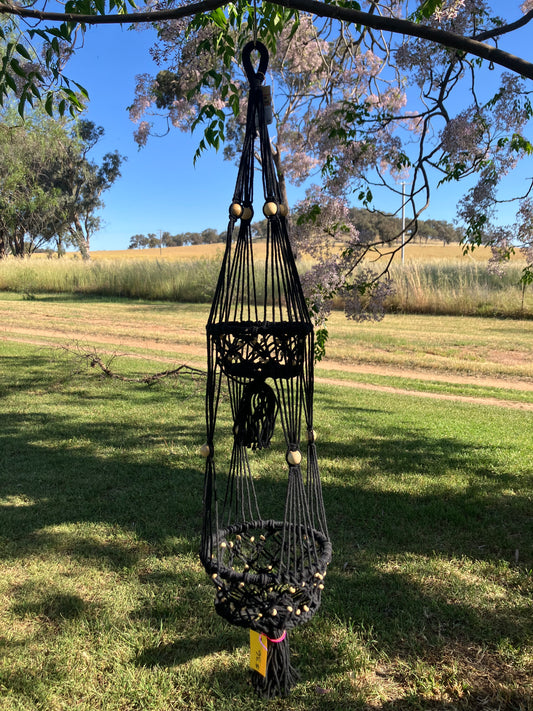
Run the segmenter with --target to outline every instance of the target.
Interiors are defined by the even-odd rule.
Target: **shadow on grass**
[[[104,387],[71,384],[65,375],[47,381],[51,366],[46,355],[3,362],[16,376],[2,380],[0,396],[26,395],[21,411],[0,412],[0,532],[0,557],[10,561],[54,551],[96,568],[135,571],[139,582],[151,591],[131,616],[155,629],[164,626],[175,635],[175,641],[146,645],[135,654],[135,664],[147,667],[171,667],[242,644],[242,633],[228,628],[214,616],[210,584],[197,567],[186,574],[142,568],[145,557],[181,556],[195,561],[201,521],[202,461],[186,446],[203,441],[203,395],[123,385]],[[501,492],[513,485],[513,472],[495,464],[490,442],[473,445],[455,436],[432,436],[424,429],[373,421],[381,409],[354,407],[342,411],[354,424],[354,431],[319,445],[328,473],[324,493],[334,551],[321,614],[313,624],[319,630],[325,618],[337,619],[346,629],[371,630],[372,643],[363,634],[362,643],[385,652],[389,659],[432,659],[436,665],[455,656],[457,664],[470,663],[473,648],[495,647],[503,639],[516,648],[525,645],[532,636],[531,585],[524,587],[522,602],[512,605],[477,606],[475,601],[478,582],[466,563],[464,573],[450,566],[446,580],[431,560],[480,560],[493,567],[512,559],[512,551],[523,543],[532,521],[526,496],[503,497]],[[81,595],[24,584],[13,590],[12,612],[20,617],[41,616],[60,621],[95,614]],[[302,656],[324,689],[333,675],[331,661],[308,646],[305,633],[295,632],[296,644],[302,644]],[[451,702],[433,705],[410,679],[397,682],[412,690],[412,696],[384,701],[381,708],[455,708]],[[470,698],[481,698],[491,684],[505,686],[509,708],[528,708],[519,688],[513,700],[507,671],[488,683],[472,677]],[[342,709],[352,690],[341,687],[338,692],[305,697],[308,709]],[[283,478],[267,477],[257,485],[282,502],[286,490]],[[115,526],[118,534],[103,541],[88,528],[76,529],[82,524]],[[166,407],[174,408],[175,418],[161,417],[153,426],[143,413]],[[339,406],[335,399],[323,398],[321,417],[327,422]],[[196,415],[180,415],[180,400],[194,398]],[[222,693],[234,693],[235,678],[217,680]],[[127,398],[130,417],[114,419],[123,398]],[[452,487],[444,481],[458,471],[465,480],[462,486]],[[56,398],[57,408],[41,407],[40,396]],[[175,457],[172,447],[183,448]],[[80,415],[80,402],[87,407]]]

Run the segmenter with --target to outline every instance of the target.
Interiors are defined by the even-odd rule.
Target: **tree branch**
[[[182,364],[175,368],[162,371],[137,377],[127,377],[113,371],[110,366],[112,362],[117,356],[117,354],[113,354],[106,364],[98,354],[95,348],[89,349],[76,341],[71,345],[61,345],[60,347],[66,354],[71,356],[77,361],[86,363],[90,367],[99,369],[105,377],[118,380],[125,382],[141,383],[152,385],[162,380],[167,377],[175,377],[179,375],[188,375],[193,377],[203,377],[206,375],[205,371],[185,364]]]
[[[444,30],[402,19],[386,17],[346,8],[325,4],[316,0],[274,0],[274,4],[311,13],[323,17],[327,17],[361,25],[374,29],[420,38],[482,58],[488,61],[511,70],[527,78],[533,79],[533,63],[475,39],[463,36]]]
[[[533,63],[480,41],[479,37],[487,38],[521,27],[533,18],[533,10],[516,22],[485,33],[478,34],[477,39],[466,37],[444,30],[402,19],[381,16],[348,8],[339,7],[314,0],[273,0],[273,4],[370,28],[423,39],[463,52],[477,56],[490,62],[506,68],[526,78],[533,79]],[[55,22],[72,22],[91,25],[102,24],[130,24],[178,19],[207,12],[227,5],[231,0],[200,0],[202,1],[163,11],[129,13],[110,15],[79,14],[47,12],[8,3],[0,3],[0,14],[10,14],[22,17]]]
[[[528,24],[533,18],[533,10],[531,10],[522,17],[511,23],[476,34],[473,38],[478,41],[483,42],[486,40],[512,32]]]
[[[149,12],[141,12],[101,15],[52,12],[37,10],[12,3],[0,3],[0,15],[9,14],[31,19],[54,22],[70,22],[93,25],[104,24],[133,24],[178,19],[211,11],[228,4],[233,0],[202,0],[200,1],[169,10]]]

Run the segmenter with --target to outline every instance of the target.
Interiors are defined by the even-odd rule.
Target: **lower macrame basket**
[[[216,587],[215,608],[218,614],[234,625],[247,628],[266,635],[269,639],[266,676],[252,671],[252,682],[259,695],[270,697],[287,694],[298,679],[298,674],[290,664],[290,652],[287,632],[310,619],[319,608],[327,565],[331,558],[331,544],[324,534],[316,530],[272,520],[266,521],[260,520],[232,525],[213,534],[211,560],[203,562]]]

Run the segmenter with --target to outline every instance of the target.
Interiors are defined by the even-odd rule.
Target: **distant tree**
[[[147,238],[147,244],[148,248],[155,248],[159,246],[160,246],[160,241],[156,233],[148,233]]]
[[[449,244],[453,242],[460,243],[464,236],[464,230],[456,227],[447,221],[441,220],[429,219],[419,222],[419,231],[420,235],[430,239],[442,240],[443,244]]]
[[[139,249],[146,245],[146,237],[142,234],[136,234],[131,237],[128,249]]]
[[[125,158],[116,151],[105,153],[100,166],[88,159],[88,154],[104,134],[104,129],[95,125],[92,121],[80,120],[76,125],[72,141],[65,153],[63,174],[57,177],[62,191],[65,217],[64,226],[72,242],[79,250],[84,259],[90,259],[90,238],[100,226],[100,219],[96,212],[103,207],[102,194],[109,189],[120,176],[120,167]]]
[[[349,211],[351,222],[359,233],[359,241],[365,244],[381,240],[384,243],[390,243],[401,234],[402,225],[401,220],[397,217],[379,212],[355,208],[351,208]]]
[[[203,244],[210,244],[215,243],[219,241],[219,235],[218,231],[212,228],[207,228],[202,231],[201,236]]]
[[[161,246],[166,247],[168,247],[172,246],[172,236],[169,231],[163,231],[161,235],[160,240]]]
[[[260,239],[266,239],[267,233],[267,220],[266,219],[252,223],[251,228],[252,226],[252,233],[253,237]]]

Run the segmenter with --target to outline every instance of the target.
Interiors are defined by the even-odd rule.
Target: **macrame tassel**
[[[234,433],[237,443],[243,446],[250,447],[254,450],[268,447],[273,434],[278,408],[277,399],[271,387],[262,381],[252,381],[245,388],[234,422]]]
[[[299,674],[295,668],[290,665],[290,652],[288,636],[285,631],[279,640],[273,640],[269,638],[268,644],[266,674],[264,677],[256,671],[252,671],[252,684],[257,694],[264,698],[272,698],[276,696],[286,696],[296,684],[299,678]]]

